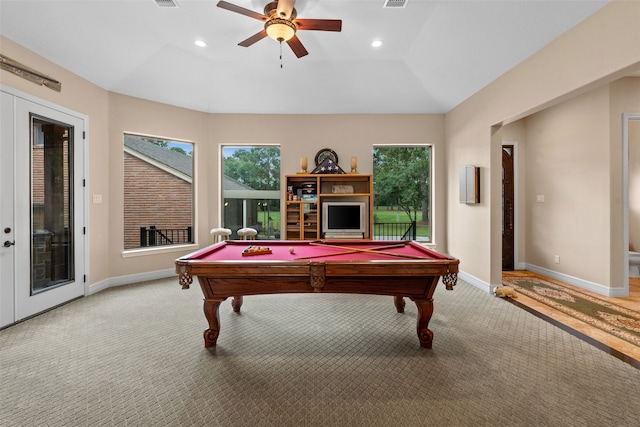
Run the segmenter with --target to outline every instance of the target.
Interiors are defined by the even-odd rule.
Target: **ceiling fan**
[[[248,47],[268,36],[281,43],[286,42],[298,58],[305,56],[308,52],[297,37],[296,30],[305,30],[328,31],[341,32],[342,20],[320,19],[298,19],[296,9],[294,8],[295,0],[277,0],[269,3],[265,6],[263,14],[235,5],[225,1],[219,1],[216,6],[265,22],[264,29],[254,35],[239,43],[238,46]]]

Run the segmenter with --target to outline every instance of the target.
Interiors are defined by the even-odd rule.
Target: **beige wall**
[[[432,144],[434,151],[434,165],[433,170],[436,186],[434,190],[434,221],[433,238],[438,250],[446,251],[445,220],[446,192],[444,163],[446,152],[444,142],[444,115],[352,115],[212,115],[210,121],[210,159],[219,159],[218,150],[220,145],[255,143],[275,143],[281,146],[281,175],[298,172],[301,157],[308,157],[309,170],[313,169],[315,154],[321,149],[327,147],[336,151],[342,169],[349,170],[351,157],[358,157],[358,172],[363,173],[373,173],[373,146],[389,144]],[[218,223],[218,208],[210,212],[207,227]],[[209,178],[208,185],[214,185],[213,179],[218,177],[217,173]]]
[[[610,217],[609,196],[610,165],[609,128],[609,86],[603,86],[590,92],[544,110],[525,119],[526,171],[524,178],[526,185],[523,199],[526,218],[525,227],[525,260],[527,264],[602,284],[609,284],[610,273],[608,260],[610,251],[609,232]],[[539,202],[537,197],[543,197],[545,202]],[[555,262],[555,255],[559,256],[560,262]]]
[[[194,184],[196,197],[194,233],[198,242],[203,242],[201,230],[197,227],[207,215],[208,185],[202,185],[201,175],[207,178],[213,170],[205,161],[208,119],[207,114],[118,94],[109,93],[109,111],[108,120],[109,140],[108,144],[109,154],[109,169],[106,177],[110,182],[109,194],[107,207],[111,238],[109,244],[109,278],[124,276],[153,271],[171,269],[176,258],[185,253],[185,249],[178,249],[170,247],[147,250],[123,252],[124,221],[123,217],[124,205],[124,170],[123,137],[124,133],[141,134],[176,140],[180,140],[194,143],[194,156],[196,162],[194,166]],[[96,243],[92,239],[91,244],[92,250]],[[210,237],[203,241],[210,242]]]
[[[610,121],[611,125],[610,129],[611,188],[610,201],[612,222],[610,227],[611,235],[611,286],[623,287],[624,272],[629,268],[624,263],[623,252],[629,247],[625,244],[624,237],[623,186],[623,156],[621,116],[624,112],[640,113],[640,77],[624,78],[613,82],[610,86]],[[637,145],[639,140],[635,139]]]
[[[501,165],[500,146],[503,140],[501,126],[613,81],[640,67],[640,6],[640,2],[614,1],[586,20],[449,112],[446,117],[447,165],[448,190],[450,194],[457,194],[457,170],[466,163],[480,166],[485,173],[480,187],[485,199],[478,206],[459,205],[456,197],[449,197],[447,208],[447,232],[449,253],[461,259],[461,269],[473,281],[494,286],[501,284]],[[605,265],[612,258],[620,258],[621,252],[606,257]],[[618,192],[619,184],[606,177],[607,184],[611,181]],[[607,161],[618,154],[614,151],[606,155]],[[617,223],[620,216],[608,215]],[[612,280],[607,278],[603,283],[606,287]],[[605,229],[616,229],[607,222]],[[606,203],[610,204],[610,194],[606,194]],[[607,132],[604,139],[611,140],[611,135]],[[599,272],[596,277],[608,276]]]
[[[573,277],[605,287],[616,293],[624,286],[623,281],[626,268],[621,250],[624,246],[623,225],[622,114],[626,112],[640,112],[640,77],[626,77],[577,96],[519,121],[524,130],[518,139],[526,150],[520,153],[526,172],[522,175],[526,184],[520,199],[524,213],[521,224],[525,232],[521,249],[527,255],[521,259],[528,268],[535,267]],[[629,200],[632,214],[634,204],[638,204],[638,180],[633,179],[635,152],[640,153],[634,143],[636,122],[631,125]],[[634,221],[638,224],[636,217],[630,214],[630,241],[634,240]],[[544,196],[544,203],[537,202],[537,196]],[[554,262],[557,254],[561,263]]]
[[[376,144],[433,144],[436,158],[434,170],[437,179],[436,206],[445,207],[444,182],[444,168],[437,164],[444,164],[444,115],[270,115],[206,114],[117,94],[110,94],[110,151],[112,159],[110,170],[111,189],[110,226],[114,237],[110,252],[112,277],[171,268],[176,257],[193,250],[162,249],[155,252],[122,253],[123,220],[123,189],[122,136],[124,132],[152,135],[194,142],[195,149],[196,222],[195,227],[196,242],[203,246],[210,243],[209,229],[220,225],[220,155],[221,145],[256,144],[278,144],[281,148],[281,176],[299,171],[301,157],[308,157],[311,165],[317,151],[326,146],[335,150],[343,167],[349,167],[351,156],[358,156],[358,170],[362,173],[372,173],[372,147]],[[434,234],[438,247],[445,247],[444,228],[445,215],[442,208],[436,212]]]

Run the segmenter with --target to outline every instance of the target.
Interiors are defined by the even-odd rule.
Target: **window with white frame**
[[[432,242],[432,147],[428,145],[415,145],[407,146],[391,145],[389,146],[374,146],[373,151],[374,207],[374,238],[384,240],[405,239]]]
[[[124,134],[124,250],[193,243],[194,239],[193,227],[194,223],[193,143],[159,138],[141,135]]]
[[[271,145],[239,146],[230,146],[222,146],[222,194],[223,204],[222,221],[223,227],[232,230],[231,239],[238,238],[237,231],[242,228],[254,228],[257,232],[257,239],[280,239],[281,234],[280,229],[280,147]]]

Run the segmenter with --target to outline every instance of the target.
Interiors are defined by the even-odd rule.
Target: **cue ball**
[[[293,254],[294,253],[294,249],[295,248],[291,247],[289,248],[289,252]]]

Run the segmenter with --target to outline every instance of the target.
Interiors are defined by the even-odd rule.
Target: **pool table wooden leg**
[[[241,307],[243,303],[243,296],[234,296],[232,300],[232,305],[233,311],[237,313],[240,312]]]
[[[401,296],[394,296],[394,304],[396,308],[398,313],[404,313],[405,303],[404,298]]]
[[[211,347],[215,346],[218,338],[220,329],[219,312],[219,307],[222,301],[223,301],[227,298],[204,299],[204,313],[210,327],[204,331],[204,343],[205,347]]]
[[[416,305],[418,310],[417,329],[417,333],[421,347],[430,349],[432,348],[433,332],[428,327],[428,325],[433,313],[433,298],[423,299],[412,299]]]

